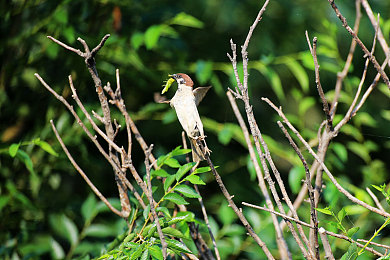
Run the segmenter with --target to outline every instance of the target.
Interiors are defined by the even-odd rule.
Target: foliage
[[[211,242],[198,205],[194,199],[199,196],[189,183],[198,185],[210,217],[210,224],[223,260],[229,257],[258,259],[259,251],[224,200],[206,168],[201,168],[189,175],[192,164],[186,164],[183,157],[185,150],[176,147],[181,143],[179,126],[174,113],[168,106],[153,103],[153,92],[161,92],[162,80],[172,73],[185,72],[193,75],[197,85],[212,85],[213,92],[202,102],[200,109],[213,159],[218,165],[226,184],[236,200],[264,205],[264,198],[259,194],[253,166],[250,162],[244,138],[226,100],[225,91],[236,86],[231,66],[226,57],[230,37],[241,44],[260,6],[259,1],[158,1],[154,0],[122,2],[114,0],[96,1],[3,1],[0,5],[1,22],[0,113],[0,231],[0,257],[6,259],[51,257],[56,259],[89,256],[122,256],[161,259],[159,238],[150,220],[151,212],[140,208],[135,199],[130,218],[134,225],[134,231],[128,235],[126,222],[110,214],[104,203],[98,201],[74,170],[63,153],[47,122],[53,118],[67,146],[83,168],[116,208],[120,208],[113,176],[109,175],[109,167],[99,156],[62,106],[38,83],[32,74],[38,71],[60,93],[71,100],[66,75],[72,74],[87,109],[101,112],[93,98],[94,90],[82,60],[48,40],[45,36],[50,35],[79,49],[78,36],[95,45],[106,32],[112,35],[97,57],[97,67],[103,80],[114,82],[115,68],[119,68],[126,105],[145,139],[154,144],[160,169],[151,172],[163,229],[168,238],[169,250],[177,254],[196,250],[189,238],[187,222],[195,221],[211,248]],[[289,119],[312,146],[316,146],[317,128],[324,118],[315,86],[313,61],[304,38],[304,30],[318,37],[322,84],[329,100],[335,95],[331,90],[338,72],[342,70],[350,43],[348,36],[334,16],[323,10],[330,10],[326,2],[278,0],[271,4],[252,40],[249,51],[250,89],[254,112],[261,125],[266,140],[291,194],[297,195],[305,175],[300,161],[272,123],[276,117],[258,97],[265,96],[281,104]],[[364,189],[372,185],[389,200],[388,192],[383,183],[388,183],[389,149],[388,127],[390,116],[388,104],[389,92],[384,84],[379,84],[376,90],[356,117],[341,129],[341,134],[330,145],[325,161],[342,185],[363,201],[372,202]],[[384,223],[382,217],[367,218],[367,210],[351,204],[325,179],[325,188],[320,207],[330,214],[320,216],[330,230],[339,230],[352,237],[350,230],[358,231],[360,237],[370,237]],[[243,208],[244,213],[255,230],[273,251],[277,250],[271,218],[268,213]],[[339,121],[351,102],[365,61],[357,58],[345,79],[335,123]],[[381,13],[380,24],[387,41],[390,29],[390,4],[386,1],[371,2],[373,10]],[[359,252],[355,245],[332,239],[331,244],[338,257]],[[374,31],[364,17],[359,35],[369,47]],[[142,173],[144,154],[137,148],[134,152],[135,163]],[[339,2],[340,6],[352,22],[354,4]],[[174,216],[174,204],[187,204],[188,212]],[[287,241],[293,253],[299,252],[295,242]],[[367,78],[372,79],[376,72],[370,67]],[[308,212],[308,205],[303,205],[299,212]],[[389,244],[388,237],[381,242]]]

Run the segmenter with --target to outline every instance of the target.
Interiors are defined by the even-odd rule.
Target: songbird
[[[199,115],[197,107],[211,87],[200,87],[193,89],[194,84],[190,77],[183,73],[176,73],[178,74],[169,75],[170,77],[162,93],[162,94],[166,92],[175,79],[179,87],[171,100],[165,103],[170,103],[171,107],[175,109],[179,121],[187,135],[190,141],[191,145],[193,161],[198,162],[206,159],[203,155],[209,155],[211,151],[208,148],[205,139],[203,125]],[[203,143],[204,150],[202,151],[200,146],[196,143],[199,138]]]

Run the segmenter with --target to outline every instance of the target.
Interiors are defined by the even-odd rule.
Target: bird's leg
[[[207,136],[199,136],[198,138],[202,141],[203,141],[204,150],[205,154],[210,155],[212,151],[209,149],[205,140],[205,137]]]

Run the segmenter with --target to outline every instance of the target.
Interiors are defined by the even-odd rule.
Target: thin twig
[[[361,0],[363,8],[364,8],[366,12],[368,17],[369,17],[370,21],[374,28],[379,28],[377,29],[378,33],[378,40],[384,52],[384,53],[388,53],[390,50],[388,45],[380,28],[378,20],[375,17],[367,0]]]
[[[277,121],[277,122],[279,126],[282,130],[288,140],[290,144],[293,148],[302,162],[303,165],[305,170],[306,175],[306,179],[305,181],[308,189],[310,202],[310,206],[311,220],[314,226],[314,231],[313,236],[314,244],[313,244],[317,259],[320,259],[319,251],[318,236],[318,222],[317,218],[316,209],[315,211],[316,205],[314,195],[314,190],[311,181],[310,171],[307,163],[301,152],[283,125],[280,121]]]
[[[75,169],[76,169],[95,194],[96,194],[103,203],[106,204],[109,209],[114,213],[121,217],[124,217],[122,213],[111,205],[109,201],[107,200],[90,180],[84,172],[79,166],[74,159],[67,148],[57,130],[53,122],[53,120],[50,120],[50,123],[55,134],[62,148]]]
[[[323,106],[323,110],[325,114],[327,121],[327,127],[331,129],[332,129],[332,118],[330,114],[328,102],[327,101],[324,94],[320,79],[319,68],[319,66],[317,56],[317,37],[313,37],[313,43],[312,47],[311,45],[307,31],[305,31],[306,38],[310,49],[311,54],[313,58],[315,70],[315,80],[318,92],[322,102]]]
[[[201,234],[200,234],[198,229],[193,222],[189,222],[188,225],[190,229],[190,233],[199,252],[200,259],[215,259],[207,245],[204,241]],[[209,234],[213,244],[215,253],[217,260],[220,260],[220,256],[214,236],[212,232],[207,213],[206,209],[203,203],[203,198],[200,196],[198,200],[200,204],[203,216],[208,229]],[[186,138],[187,138],[185,131],[182,131],[182,139],[183,149],[188,149]],[[190,170],[191,174],[198,166],[200,162],[196,162],[198,163]],[[199,195],[201,195],[199,191],[198,186],[194,183],[194,188]],[[180,211],[185,211],[187,210],[184,205],[180,205]],[[187,152],[186,157],[187,163],[191,163],[190,158]]]
[[[337,73],[337,79],[335,87],[335,93],[333,101],[332,100],[331,110],[330,112],[333,120],[336,113],[338,103],[341,90],[343,82],[348,73],[350,66],[351,66],[355,51],[356,47],[356,41],[352,38],[350,47],[348,55],[342,71]],[[357,35],[359,30],[361,18],[362,17],[361,12],[361,0],[356,0],[355,3],[356,14],[354,26],[354,31]]]
[[[341,127],[347,123],[352,117],[352,113],[360,95],[363,85],[365,81],[369,63],[369,59],[367,57],[365,64],[361,79],[358,86],[355,96],[347,112],[342,120],[336,125],[335,130],[335,134],[339,132]],[[377,36],[378,34],[378,28],[380,27],[377,27],[375,33],[372,46],[371,53],[373,54],[375,50]],[[378,19],[379,21],[379,17],[378,15]]]
[[[249,234],[262,249],[268,259],[274,259],[274,258],[266,245],[254,231],[252,227],[245,217],[242,212],[236,205],[233,200],[233,196],[230,195],[223,182],[222,179],[216,170],[208,154],[206,152],[204,155],[211,170],[223,194],[227,200],[230,206],[243,224],[244,226],[247,230]],[[204,147],[201,141],[198,138],[197,143],[202,149],[200,150],[204,151]]]
[[[255,205],[249,203],[243,202],[242,204],[250,207],[266,211],[281,217],[286,220],[292,221],[300,224],[300,225],[308,227],[313,229],[315,227],[307,223],[293,218],[275,211],[272,211],[268,208]],[[334,233],[326,230],[326,234],[337,238],[345,240],[351,243],[356,243],[357,246],[366,250],[378,256],[382,256],[384,255],[371,248],[365,247],[364,249],[364,245],[359,243],[352,239],[344,235]]]
[[[325,253],[325,259],[333,260],[335,259],[331,250],[331,246],[330,246],[326,233],[326,231],[322,226],[319,230],[320,237],[323,244],[324,249]]]
[[[287,125],[300,140],[302,143],[314,158],[319,162],[321,166],[328,176],[329,178],[339,191],[342,193],[349,199],[356,204],[358,204],[367,209],[382,216],[386,217],[390,217],[390,214],[386,212],[372,206],[358,199],[351,194],[340,185],[320,158],[318,156],[300,134],[289,121],[281,110],[274,105],[268,98],[262,98],[262,100],[266,101],[283,119],[283,120]]]
[[[346,19],[341,13],[336,5],[334,0],[328,0],[328,1],[335,12],[337,16],[340,20],[342,22],[343,26],[356,41],[365,54],[370,60],[373,64],[375,68],[378,72],[385,83],[390,90],[390,82],[388,77],[377,61],[374,55],[373,56],[370,52],[359,38],[355,32],[351,29],[346,20]]]
[[[374,242],[363,239],[357,239],[357,241],[365,243],[369,242],[369,244],[380,247],[387,249],[389,249],[390,251],[390,246],[381,244]]]
[[[154,218],[161,243],[162,247],[163,258],[166,259],[167,257],[167,243],[165,240],[164,235],[162,232],[161,225],[160,225],[158,216],[156,212],[155,206],[155,202],[153,198],[152,183],[151,185],[150,166],[149,159],[151,152],[153,148],[153,145],[149,145],[151,146],[146,150],[145,155],[145,164],[147,180],[148,191],[146,194],[149,200],[150,205],[150,209]]]
[[[371,197],[374,201],[376,205],[380,210],[385,211],[378,199],[374,193],[367,187],[366,186],[366,190]]]
[[[227,95],[234,113],[241,128],[244,135],[245,139],[252,163],[253,163],[256,173],[258,181],[258,184],[261,190],[266,202],[268,208],[274,210],[274,206],[271,200],[267,187],[265,183],[263,174],[259,165],[250,137],[250,135],[244,120],[233,97],[232,93],[228,90]],[[278,221],[275,215],[272,215],[272,218],[276,234],[277,242],[281,256],[281,259],[291,259],[291,254],[288,249],[287,244],[283,236],[283,233],[281,229]]]

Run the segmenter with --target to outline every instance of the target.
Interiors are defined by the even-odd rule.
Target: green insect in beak
[[[172,84],[172,83],[176,81],[175,80],[172,76],[174,75],[168,75],[170,78],[167,80],[163,82],[165,82],[165,86],[161,93],[162,94],[166,93]]]

